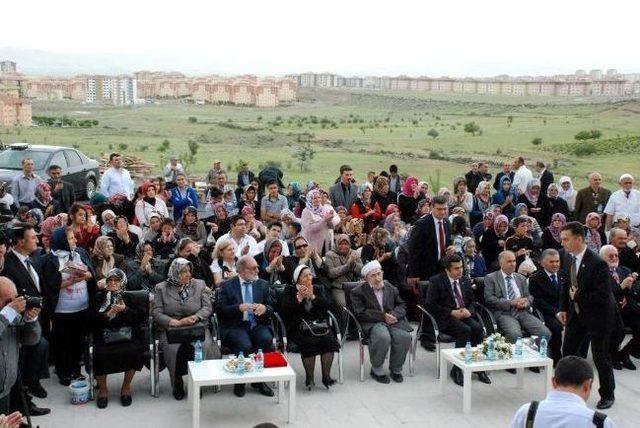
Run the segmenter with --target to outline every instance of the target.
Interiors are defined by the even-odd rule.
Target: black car
[[[99,162],[89,158],[81,152],[73,148],[57,146],[17,144],[12,144],[0,153],[0,181],[6,182],[6,189],[10,192],[11,185],[13,178],[22,173],[21,161],[25,158],[31,158],[34,162],[34,173],[44,180],[49,180],[47,172],[50,165],[59,165],[62,169],[62,179],[73,184],[77,200],[89,199],[96,190],[99,179]]]

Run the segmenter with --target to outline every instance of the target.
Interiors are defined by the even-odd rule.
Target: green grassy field
[[[471,160],[486,160],[494,163],[493,174],[500,162],[521,154],[532,161],[542,159],[550,163],[557,176],[568,173],[581,187],[590,171],[601,170],[610,188],[616,188],[615,182],[621,172],[637,172],[640,150],[624,142],[626,137],[640,135],[640,101],[603,102],[590,98],[533,98],[451,95],[408,92],[321,91],[306,90],[301,92],[301,101],[291,106],[268,109],[222,106],[198,105],[169,101],[158,104],[129,107],[97,106],[66,102],[33,102],[34,115],[67,116],[79,119],[97,119],[100,125],[89,129],[36,127],[18,130],[4,130],[0,137],[6,143],[21,141],[77,147],[95,159],[113,150],[135,155],[155,164],[157,173],[170,154],[186,154],[189,140],[198,142],[198,151],[193,163],[188,166],[188,173],[205,175],[214,159],[220,159],[227,170],[240,159],[247,160],[254,171],[267,161],[279,162],[285,173],[285,181],[314,179],[324,185],[334,181],[341,163],[351,163],[360,182],[368,170],[380,171],[397,162],[401,171],[431,181],[432,186],[449,186],[454,176],[465,173]],[[581,130],[600,129],[604,139],[623,137],[624,152],[616,155],[618,142],[610,150],[606,149],[608,142],[601,143],[598,152],[589,156],[577,157],[561,147],[575,143],[573,136]],[[315,152],[314,158],[303,172],[292,155],[308,139]],[[474,136],[464,132],[463,124],[474,120],[482,129],[482,134]],[[157,151],[164,139],[171,143],[165,152]],[[432,128],[439,132],[435,140],[426,134]],[[537,147],[530,142],[538,136],[543,143]],[[197,123],[190,122],[188,117],[196,117]]]

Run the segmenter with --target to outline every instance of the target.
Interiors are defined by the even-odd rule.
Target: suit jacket
[[[434,276],[429,280],[430,284],[426,292],[426,303],[428,310],[433,313],[440,328],[446,327],[453,318],[451,314],[452,310],[457,309],[457,305],[450,281],[446,273],[444,272]],[[470,283],[467,278],[463,277],[458,281],[464,303],[464,307],[468,309],[474,317],[476,311],[474,294]]]
[[[405,302],[400,298],[398,289],[386,281],[383,290],[383,307],[381,308],[372,288],[365,282],[351,291],[351,302],[354,313],[360,323],[366,335],[376,323],[385,322],[384,316],[386,312],[395,316],[399,321],[390,327],[402,329],[409,332],[413,331],[406,318],[406,309]]]
[[[60,212],[68,212],[75,201],[75,190],[73,184],[62,180],[63,188],[61,191],[53,191],[57,183],[53,180],[49,180],[48,183],[52,189],[51,195],[53,199],[58,201],[60,205]]]
[[[37,287],[28,271],[24,265],[14,253],[10,250],[8,250],[5,256],[4,268],[1,275],[10,279],[14,282],[17,291],[19,295],[40,296],[44,295],[42,292],[44,285],[43,277],[40,260],[32,260],[33,266],[39,276],[40,290]]]
[[[349,210],[354,201],[356,197],[358,192],[358,188],[356,184],[352,183],[350,185],[349,194],[348,198],[346,198],[342,188],[342,184],[340,181],[331,187],[329,192],[332,205],[335,208],[342,206]]]
[[[29,322],[19,323],[16,321],[10,324],[4,316],[0,315],[0,354],[2,357],[0,360],[0,373],[2,373],[2,381],[0,387],[0,398],[5,398],[10,392],[17,378],[18,372],[20,349],[20,345],[32,346],[39,343],[41,335],[41,327],[39,322]]]
[[[239,305],[243,303],[240,280],[239,275],[222,283],[221,282],[216,305],[216,312],[220,320],[220,324],[223,336],[232,328],[244,328],[243,317],[243,312],[239,310]],[[265,324],[269,323],[270,318],[273,313],[273,301],[268,282],[258,278],[258,280],[253,281],[252,291],[253,303],[257,303],[265,305],[267,311],[261,316],[256,316],[257,323]]]
[[[504,315],[512,315],[512,307],[509,300],[505,281],[500,269],[485,276],[485,286],[484,291],[485,301],[488,307],[496,313],[500,313]],[[515,271],[512,275],[515,283],[519,290],[521,297],[528,298],[530,305],[534,300],[529,291],[526,278]]]
[[[574,305],[569,296],[569,279],[561,295],[561,310],[567,312],[569,321],[576,316],[589,328],[596,330],[611,330],[613,327],[615,311],[615,301],[612,290],[612,281],[607,263],[591,250],[587,249],[584,255],[577,273],[578,290],[574,297],[579,309],[579,314],[576,314]],[[565,259],[563,263],[564,275],[568,280],[571,263],[571,254],[565,254]]]
[[[612,276],[613,291],[616,301],[620,307],[621,314],[628,314],[636,317],[640,315],[640,289],[638,281],[636,280],[630,289],[622,289]],[[620,283],[632,273],[630,269],[624,266],[618,266],[616,269]],[[624,308],[622,307],[622,303],[626,301]]]
[[[427,215],[416,221],[410,233],[408,241],[408,250],[409,256],[407,278],[418,277],[422,280],[427,280],[432,276],[442,271],[443,269],[438,258],[438,239],[436,235],[435,222],[433,215]],[[445,246],[447,247],[452,244],[449,220],[444,218],[445,240]]]
[[[604,210],[611,195],[611,190],[600,187],[597,200],[594,204],[593,191],[589,186],[578,191],[576,195],[574,214],[574,218],[581,223],[585,223],[587,215],[591,212],[597,212],[598,205],[601,205],[601,210]]]
[[[243,188],[244,186],[244,184],[242,182],[242,177],[244,174],[244,172],[240,171],[242,172],[238,172],[237,178],[236,182],[237,186]],[[246,172],[249,178],[249,183],[250,183],[255,179],[255,175],[252,171],[248,171]]]
[[[541,193],[542,193],[546,195],[549,185],[553,183],[554,181],[554,177],[552,173],[547,169],[546,168],[540,177],[541,187]]]
[[[549,276],[544,269],[539,269],[529,277],[529,291],[534,297],[534,301],[533,306],[537,309],[546,317],[555,318],[556,314],[561,310],[560,305],[560,297],[562,288],[566,285],[566,280],[560,271],[557,274],[558,288],[554,287]]]

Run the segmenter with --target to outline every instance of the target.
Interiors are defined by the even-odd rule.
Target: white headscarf
[[[559,182],[560,184],[558,187],[558,196],[567,201],[568,201],[575,196],[577,192],[574,190],[571,178],[567,176],[562,176]],[[570,186],[568,191],[567,189],[566,191],[562,188],[562,184],[566,182],[568,182]]]

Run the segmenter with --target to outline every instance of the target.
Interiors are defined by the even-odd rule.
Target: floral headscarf
[[[566,223],[566,218],[564,214],[560,213],[554,213],[551,218],[551,223],[548,227],[549,230],[556,242],[560,243],[561,241],[560,237],[560,233],[562,229]],[[557,227],[554,226],[554,220],[560,220],[561,224]]]
[[[390,189],[389,188],[389,181],[386,177],[382,176],[378,176],[375,181],[374,187],[374,191],[379,194],[385,196],[389,193]],[[383,193],[385,186],[387,190],[386,193]]]
[[[322,215],[323,211],[323,208],[322,203],[317,207],[316,208],[313,204],[313,197],[318,196],[322,197],[322,192],[318,189],[312,189],[307,193],[306,198],[306,208],[312,213],[316,215]]]
[[[499,234],[499,230],[498,228],[501,223],[506,223],[507,225],[507,229],[508,231],[509,221],[506,215],[500,215],[495,218],[493,226],[495,234],[499,237],[504,236]],[[505,233],[506,235],[506,230]]]
[[[485,227],[483,224],[483,229],[486,230],[494,224],[495,220],[495,214],[493,211],[487,210],[483,215],[483,221],[486,220],[490,221],[490,225],[489,227]]]
[[[586,217],[585,223],[587,231],[586,234],[586,241],[588,248],[594,251],[598,251],[602,245],[602,241],[599,230],[602,224],[601,217],[597,212],[590,212]],[[591,228],[589,225],[592,219],[597,219],[598,223],[595,228]]]
[[[535,187],[541,188],[541,182],[538,178],[533,178],[528,182],[526,187],[525,196],[530,203],[534,205],[536,205],[538,201],[539,197],[539,194],[534,196],[531,192],[531,190]]]
[[[418,179],[416,177],[410,176],[405,181],[403,185],[402,192],[402,194],[408,197],[413,197],[414,193],[412,188],[414,184],[419,185],[418,183]]]
[[[49,249],[49,242],[54,230],[59,227],[65,226],[67,222],[67,213],[61,213],[54,216],[49,217],[42,222],[41,226],[41,230],[43,245],[45,249]]]
[[[123,289],[127,283],[127,276],[121,269],[115,268],[108,271],[105,276],[105,280],[107,281],[111,278],[117,278],[120,282],[120,288],[115,291],[108,291],[105,300],[101,306],[98,312],[105,312],[114,302],[116,296],[121,294]]]
[[[193,266],[191,262],[181,257],[176,257],[170,265],[167,276],[167,282],[171,285],[178,287],[180,286],[179,274],[185,267],[189,267],[190,270],[193,271]],[[186,299],[181,296],[181,298]]]
[[[36,186],[35,191],[35,197],[45,206],[49,204],[52,200],[53,199],[50,192],[48,198],[44,198],[44,193],[47,191],[51,192],[51,188],[47,182],[41,182]]]
[[[481,181],[478,185],[475,192],[475,196],[479,198],[483,198],[484,196],[484,191],[490,188],[490,183],[487,181]],[[486,200],[488,201],[490,197],[490,192]]]
[[[32,208],[34,209],[30,209],[27,213],[27,215],[33,218],[36,222],[34,226],[37,228],[40,226],[44,219],[44,216],[41,209],[37,208]]]

